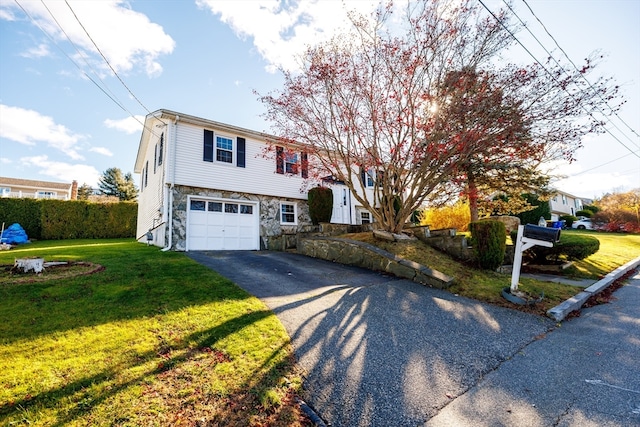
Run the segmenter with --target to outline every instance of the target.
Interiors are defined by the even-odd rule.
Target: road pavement
[[[485,377],[463,395],[459,396],[426,423],[428,427],[459,426],[574,426],[578,427],[640,426],[640,275],[637,271],[626,285],[614,293],[615,299],[609,303],[581,310],[581,316],[567,321],[543,338],[532,342]]]

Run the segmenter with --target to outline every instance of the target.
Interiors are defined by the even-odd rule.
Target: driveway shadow
[[[481,379],[553,325],[549,319],[488,305],[387,275],[287,253],[237,252],[233,253],[188,253],[193,258],[209,266],[260,298],[274,311],[289,333],[300,365],[306,372],[305,384],[306,400],[331,426],[414,426],[425,422],[456,397],[464,393]]]

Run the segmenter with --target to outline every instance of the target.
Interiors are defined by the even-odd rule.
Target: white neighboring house
[[[567,215],[571,215],[575,216],[575,213],[583,209],[583,205],[582,198],[577,197],[565,192],[557,191],[555,195],[549,200],[552,221],[558,221],[560,216]]]
[[[139,186],[137,230],[136,236],[139,241],[174,250],[253,250],[281,248],[283,236],[303,230],[311,224],[308,212],[307,193],[302,190],[307,174],[307,153],[276,146],[275,156],[265,155],[266,149],[275,137],[262,133],[160,108],[146,117],[134,169],[140,176]],[[322,184],[332,188],[334,197],[333,223],[358,224],[372,221],[372,215],[358,206],[350,191],[341,183],[329,180]]]
[[[0,177],[0,197],[7,198],[25,198],[46,199],[69,200],[76,200],[78,185],[76,180],[71,183],[66,183],[32,180],[4,177]]]

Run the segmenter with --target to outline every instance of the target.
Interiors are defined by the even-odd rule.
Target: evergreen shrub
[[[330,222],[333,208],[333,193],[331,189],[327,187],[316,187],[309,190],[308,195],[309,214],[313,224],[316,225],[322,222]]]
[[[471,240],[474,249],[474,253],[480,268],[490,270],[495,270],[503,263],[506,249],[506,229],[505,224],[499,221],[487,220],[469,223],[469,228],[472,236]]]

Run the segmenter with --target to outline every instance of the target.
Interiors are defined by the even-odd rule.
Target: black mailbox
[[[526,224],[524,227],[523,236],[528,238],[537,240],[542,241],[554,243],[560,241],[560,235],[561,231],[559,228],[545,227],[530,224]]]

